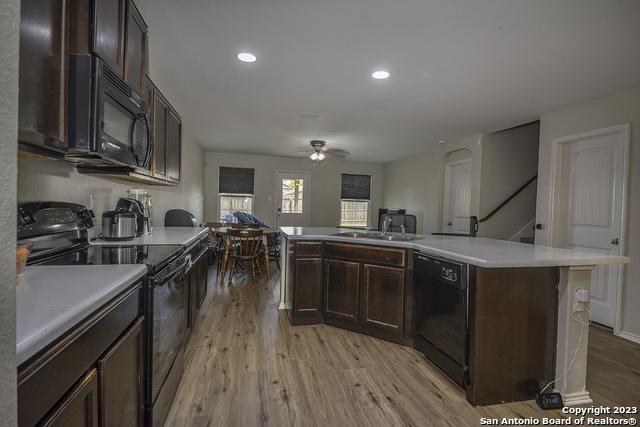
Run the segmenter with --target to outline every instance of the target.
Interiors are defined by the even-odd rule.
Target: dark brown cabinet
[[[166,147],[166,170],[168,179],[174,181],[180,181],[181,149],[181,120],[176,111],[170,107],[167,112]]]
[[[185,279],[187,282],[189,287],[188,322],[189,327],[193,329],[197,322],[197,315],[207,293],[208,269],[208,260],[207,251],[205,250],[196,258],[191,268],[188,272]],[[206,242],[202,242],[202,244],[206,244]]]
[[[140,94],[144,96],[144,91],[147,68],[147,27],[141,15],[133,2],[130,0],[127,3],[126,45],[124,64],[124,78],[131,88]]]
[[[20,426],[28,427],[36,425],[73,426],[142,425],[144,341],[143,336],[143,282],[138,282],[90,315],[49,347],[18,367],[18,417]]]
[[[153,138],[153,168],[152,172],[154,177],[174,183],[180,182],[181,164],[181,137],[182,125],[181,118],[156,86],[147,78],[144,95],[150,97],[150,104],[152,112],[152,118],[151,122]]]
[[[324,311],[325,317],[331,317],[354,322],[358,321],[360,281],[360,264],[356,262],[326,259],[325,264],[325,294]]]
[[[19,94],[19,140],[37,147],[61,150],[66,149],[67,89],[69,41],[69,7],[68,0],[22,0],[21,5]]]
[[[93,42],[94,52],[100,56],[120,77],[124,77],[125,47],[125,39],[127,8],[127,0],[101,0],[93,2],[94,10],[94,21]]]
[[[322,309],[322,259],[296,259],[295,264],[295,273],[297,277],[304,278],[304,283],[296,289],[294,296],[294,315],[301,316],[313,315],[317,316],[321,315]]]
[[[143,319],[139,319],[112,347],[109,351],[98,360],[98,370],[100,382],[100,412],[101,426],[130,426],[141,425],[143,413],[143,367],[142,363],[144,354],[143,339]]]
[[[42,425],[48,427],[98,427],[98,382],[96,369],[92,369],[89,373],[86,374],[70,392],[68,397],[64,398],[54,410],[51,416],[44,420]]]
[[[153,173],[155,177],[166,178],[166,150],[167,128],[168,102],[157,89],[154,90],[153,105]]]
[[[371,327],[386,329],[399,334],[403,332],[405,274],[404,269],[365,264],[363,267],[364,277],[362,289],[362,302],[361,319],[363,323]]]

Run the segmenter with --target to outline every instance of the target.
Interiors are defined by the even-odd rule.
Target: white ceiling
[[[541,114],[640,84],[640,0],[255,0],[137,0],[150,29],[150,74],[182,116],[187,131],[207,150],[298,156],[296,149],[312,139],[327,139],[329,146],[350,151],[349,160],[385,162],[408,156],[442,139],[454,139],[467,134],[499,130],[539,118]],[[259,59],[253,64],[240,63],[235,56],[240,51],[254,52]],[[388,80],[373,80],[370,72],[382,67],[392,72]],[[301,114],[320,113],[317,119],[303,118]]]

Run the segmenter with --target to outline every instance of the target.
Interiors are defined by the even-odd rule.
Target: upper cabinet
[[[166,163],[167,177],[170,180],[178,182],[180,179],[181,151],[181,120],[176,111],[171,107],[168,112],[167,121]]]
[[[127,0],[96,0],[94,3],[94,18],[93,49],[120,77],[124,77],[125,49],[125,40],[127,16]]]
[[[67,0],[22,0],[21,6],[20,61],[19,86],[19,140],[36,146],[61,150],[66,148],[67,91],[69,38],[69,9]]]
[[[124,77],[129,86],[140,94],[144,96],[145,79],[147,72],[147,27],[135,4],[129,0],[127,8],[126,43],[124,66]]]
[[[181,140],[182,124],[180,116],[167,100],[157,87],[152,84],[147,77],[148,85],[154,89],[145,91],[150,96],[152,108],[153,150],[153,177],[163,179],[173,183],[178,183],[180,180],[181,166]]]
[[[132,0],[23,0],[21,4],[20,71],[19,78],[19,132],[20,150],[65,159],[69,143],[68,125],[74,118],[69,108],[69,94],[73,76],[69,69],[70,55],[94,55],[100,57],[110,70],[122,79],[122,90],[129,93],[127,87],[143,99],[149,108],[149,119],[153,157],[151,170],[123,167],[117,171],[119,179],[138,180],[153,185],[172,185],[180,181],[182,122],[180,116],[158,89],[148,78],[148,28],[140,12]],[[107,177],[116,173],[113,167],[108,171],[100,166],[82,166],[79,171]]]

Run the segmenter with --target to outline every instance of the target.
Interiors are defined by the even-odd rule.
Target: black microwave
[[[68,134],[69,145],[66,158],[80,165],[99,166],[128,166],[134,168],[150,169],[152,141],[149,120],[149,106],[118,76],[99,57],[91,55],[70,55],[69,70],[69,123]]]

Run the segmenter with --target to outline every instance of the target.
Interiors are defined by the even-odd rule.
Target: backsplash
[[[96,215],[96,229],[100,229],[102,212],[114,209],[118,198],[127,196],[127,188],[143,188],[149,191],[153,199],[153,225],[163,226],[165,213],[168,209],[177,208],[184,209],[194,214],[199,223],[203,221],[203,200],[204,158],[202,150],[196,142],[183,133],[182,172],[181,183],[174,187],[147,186],[134,183],[117,182],[80,174],[75,169],[71,163],[57,160],[37,160],[20,158],[18,162],[18,202],[37,201],[63,201],[83,204],[93,209]]]

